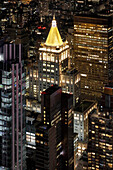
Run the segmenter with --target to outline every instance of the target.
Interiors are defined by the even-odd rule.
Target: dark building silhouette
[[[61,87],[59,87],[55,85],[42,92],[42,97],[41,95],[42,100],[41,105],[42,122],[37,126],[36,135],[36,168],[39,169],[46,169],[44,170],[51,169],[70,169],[70,170],[74,168],[74,154],[73,141],[74,137],[73,130],[73,122],[72,109],[73,99],[72,95],[62,93]]]

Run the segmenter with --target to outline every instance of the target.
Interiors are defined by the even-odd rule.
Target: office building
[[[26,155],[25,148],[25,113],[24,109],[25,103],[25,77],[24,66],[24,62],[22,54],[22,48],[21,44],[17,45],[11,43],[7,43],[5,44],[0,44],[0,169],[14,170],[15,169],[26,169],[26,165],[25,156]]]
[[[88,116],[91,111],[95,108],[97,108],[97,103],[92,101],[86,101],[88,100],[81,102],[80,105],[79,105],[73,110],[74,118],[74,132],[79,134],[78,135],[79,140],[83,141],[84,140],[88,139]]]
[[[88,170],[88,156],[87,151],[84,151],[82,155],[78,161],[77,166],[75,169],[76,170]]]
[[[42,99],[41,106],[42,122],[37,126],[36,133],[36,168],[39,169],[46,169],[44,170],[51,169],[73,169],[74,165],[74,144],[73,123],[73,119],[72,110],[73,102],[73,98],[71,94],[62,93],[61,87],[56,86],[58,85],[54,85],[42,92],[42,96],[41,97]]]
[[[27,57],[29,58],[26,61],[27,64],[26,69],[26,110],[28,110],[31,111],[29,110],[36,112],[41,113],[41,105],[38,101],[39,86],[38,77],[38,56],[36,55],[34,56]]]
[[[75,142],[75,148],[74,146],[75,152],[75,156],[74,160],[75,160],[74,168],[76,169],[80,161],[79,161],[82,156],[83,152],[87,149],[88,141],[88,131],[89,133],[88,124],[88,117],[89,113],[96,109],[97,107],[97,103],[94,101],[85,101],[85,100],[81,102],[78,106],[73,109],[74,121],[74,133],[79,134],[77,135],[78,139]]]
[[[103,96],[99,104],[98,109],[97,109],[89,115],[89,134],[88,153],[88,170],[93,169],[99,169],[97,170],[106,169],[113,169],[113,129],[113,117],[112,113],[113,109],[113,88],[112,86],[108,86],[106,87],[105,87]]]
[[[65,165],[63,169],[69,170],[73,170],[74,168],[74,143],[76,139],[76,135],[77,134],[73,133],[73,116],[72,112],[73,106],[73,99],[72,95],[66,93],[62,93],[62,110],[61,108],[62,114],[62,127],[63,143],[62,141],[63,145],[63,154],[64,152],[63,156],[64,156],[63,160]]]
[[[69,47],[66,41],[64,44],[61,38],[60,34],[57,27],[55,18],[53,18],[52,25],[49,33],[45,43],[42,47],[39,48],[40,55],[39,58],[39,82],[40,80],[39,86],[39,90],[40,92],[46,89],[53,84],[57,84],[58,85],[60,84],[60,80],[59,75],[60,77],[61,72],[67,68],[68,68],[69,49]],[[65,60],[65,64],[64,62]]]
[[[94,15],[88,14],[86,15],[81,15],[75,16],[74,25],[74,50],[73,61],[75,64],[75,68],[80,72],[81,76],[81,93],[83,98],[92,99],[92,100],[100,98],[101,95],[103,91],[103,87],[110,81],[112,81],[112,75],[113,70],[112,61],[112,16],[107,14],[98,15]]]
[[[57,143],[56,142],[56,128],[54,126],[50,128],[46,125],[42,125],[38,126],[36,133],[36,161],[35,165],[36,163],[36,169],[45,169],[43,170],[55,169],[56,167],[56,157],[57,153],[56,148]]]
[[[55,17],[53,17],[52,25],[49,33],[45,43],[39,48],[39,53],[38,70],[39,88],[39,92],[38,99],[40,102],[40,96],[42,91],[46,90],[47,88],[53,84],[56,84],[62,86],[63,90],[63,92],[72,93],[74,93],[76,97],[75,90],[77,86],[79,91],[80,87],[80,75],[75,69],[71,67],[71,63],[70,52],[69,46],[67,41],[63,42],[61,38],[60,34],[58,30],[56,22]],[[77,92],[79,93],[78,97],[79,99],[80,92]]]

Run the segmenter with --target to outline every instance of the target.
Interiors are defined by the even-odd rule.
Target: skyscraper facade
[[[90,113],[89,118],[89,134],[88,153],[88,170],[91,169],[99,169],[97,170],[105,169],[105,170],[109,169],[109,170],[113,169],[113,113],[113,87],[111,86],[107,86],[109,87],[105,87],[103,96],[100,102],[98,109],[94,110],[94,112]]]
[[[39,94],[38,98],[40,101],[40,96],[42,91],[46,89],[53,84],[55,84],[59,85],[63,87],[63,92],[72,93],[73,93],[75,89],[75,85],[78,84],[78,90],[80,86],[79,81],[80,83],[80,76],[78,72],[72,68],[71,69],[71,64],[70,51],[69,46],[67,41],[63,42],[61,38],[60,34],[58,30],[55,18],[53,16],[52,24],[51,28],[45,43],[39,48],[39,53],[38,70],[39,88]]]
[[[64,69],[68,68],[69,49],[69,47],[66,42],[64,44],[61,38],[60,34],[57,27],[55,17],[52,22],[52,25],[46,41],[43,47],[39,48],[40,55],[39,60],[39,80],[40,81],[39,86],[39,90],[40,92],[46,89],[53,84],[55,84],[59,85],[60,83],[60,75],[63,70]]]
[[[93,110],[97,108],[97,103],[94,101],[89,101],[85,100],[81,102],[78,106],[74,108],[73,112],[74,116],[74,133],[77,133],[78,139],[79,140],[75,140],[75,145],[77,149],[76,148],[75,157],[75,162],[74,167],[77,168],[78,166],[79,160],[82,156],[83,152],[87,149],[88,142],[88,138],[89,128],[88,130],[89,125],[87,124],[89,124],[88,119],[89,113],[93,111]]]
[[[113,70],[112,57],[113,59],[112,52],[112,16],[105,14],[107,15],[100,15],[102,16],[96,15],[81,15],[75,16],[74,25],[74,48],[75,56],[73,57],[73,61],[75,64],[75,68],[80,72],[81,76],[81,92],[84,96],[84,98],[86,97],[91,99],[95,99],[100,97],[103,90],[103,88],[108,82],[112,80],[112,74]]]
[[[56,86],[58,85],[54,85],[42,92],[41,111],[42,117],[42,121],[38,126],[37,124],[36,137],[36,168],[39,169],[46,169],[44,170],[51,169],[63,169],[68,170],[66,169],[72,170],[74,167],[74,147],[73,120],[72,108],[73,104],[73,98],[71,94],[62,93],[61,87]]]
[[[25,81],[24,62],[22,56],[22,49],[21,44],[16,46],[16,45],[11,43],[7,43],[5,44],[1,44],[0,49],[0,77],[1,75],[0,84],[0,136],[0,169],[4,168],[8,170],[10,169],[14,170],[15,169],[26,169],[25,160],[25,114],[24,110],[25,100],[24,94],[25,96]]]

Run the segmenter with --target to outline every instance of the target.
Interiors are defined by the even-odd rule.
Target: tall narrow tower
[[[22,58],[21,44],[16,46],[17,45],[9,43],[0,46],[0,169],[13,169],[11,170],[19,169],[21,170],[26,169],[25,164],[25,114],[24,109],[25,99],[24,94],[25,96],[25,77],[24,70],[23,65],[24,67],[24,62]]]
[[[53,84],[57,84],[58,85],[63,86],[64,92],[73,93],[73,85],[76,83],[74,82],[79,82],[80,78],[76,76],[77,81],[75,80],[73,83],[73,74],[75,78],[75,72],[77,73],[77,71],[73,71],[72,70],[70,66],[70,51],[69,46],[67,41],[63,42],[61,38],[60,34],[58,30],[57,25],[55,18],[56,17],[53,17],[52,24],[51,28],[45,43],[39,48],[39,60],[38,64],[39,86],[39,93],[38,98],[40,101],[40,96],[41,92],[45,90],[50,86]],[[70,87],[67,86],[70,85]]]

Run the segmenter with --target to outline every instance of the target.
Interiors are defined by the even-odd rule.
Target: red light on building
[[[41,29],[43,27],[39,26],[38,29]]]
[[[46,92],[44,91],[40,94],[46,94]]]
[[[43,27],[39,26],[38,29],[46,29],[46,27]]]

